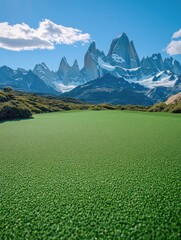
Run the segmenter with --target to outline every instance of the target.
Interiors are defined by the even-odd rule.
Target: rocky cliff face
[[[0,88],[2,88],[8,86],[9,86],[16,90],[20,91],[37,93],[52,94],[58,94],[58,92],[52,87],[48,85],[32,71],[31,70],[27,71],[23,69],[20,69],[14,70],[6,66],[2,66],[4,67],[0,67]]]
[[[75,60],[72,67],[72,73],[75,74],[75,75],[80,73],[79,65],[78,64],[77,60]]]
[[[74,63],[71,67],[68,63],[67,60],[64,56],[60,63],[58,71],[54,73],[50,71],[47,71],[38,65],[39,71],[37,71],[37,67],[35,67],[34,72],[43,80],[48,84],[52,83],[52,81],[64,84],[65,85],[79,85],[103,76],[104,74],[109,73],[116,77],[124,77],[124,79],[133,81],[137,80],[137,81],[149,78],[153,76],[152,81],[160,81],[162,76],[168,77],[168,81],[176,80],[177,76],[181,74],[181,67],[180,63],[172,58],[166,58],[164,61],[160,53],[154,54],[152,56],[144,58],[140,61],[139,57],[135,48],[133,41],[130,41],[127,35],[123,33],[113,40],[110,46],[107,56],[103,52],[96,48],[96,43],[94,42],[91,43],[85,55],[84,60],[84,65],[82,69],[79,69],[79,65],[76,59]],[[45,74],[41,75],[43,71]]]
[[[69,72],[71,67],[70,66],[67,61],[66,57],[63,57],[61,60],[59,67],[58,72],[57,71],[59,79],[64,83],[67,83],[69,79],[68,80],[69,76]]]
[[[155,74],[160,71],[163,71],[164,69],[164,65],[163,60],[160,53],[156,54],[154,54],[150,57],[144,58],[141,60],[141,65],[143,74],[146,75]]]
[[[54,82],[58,81],[58,76],[52,71],[47,67],[45,63],[40,63],[42,64],[36,64],[33,70],[33,73],[36,75],[46,83],[47,85],[52,87],[55,88]]]
[[[28,92],[41,93],[45,93],[54,94],[57,92],[54,89],[46,85],[44,81],[41,80],[38,76],[33,73],[33,71],[29,70],[27,74],[21,79],[18,85],[19,89]]]
[[[66,58],[64,56],[61,60],[57,74],[59,78],[58,82],[59,81],[63,83],[63,84],[68,85],[70,83],[77,83],[81,77],[79,66],[77,60],[75,60],[72,66],[69,65]]]
[[[181,103],[181,92],[179,93],[178,93],[175,95],[170,96],[165,103],[168,105],[169,104],[174,104]]]
[[[180,63],[176,60],[175,60],[171,57],[169,58],[165,58],[164,63],[164,68],[165,70],[169,70],[175,74],[180,75],[181,75],[181,67]]]
[[[99,58],[103,59],[105,56],[105,54],[97,49],[96,50],[96,46],[95,42],[92,42],[85,55],[84,60],[84,66],[81,72],[82,72],[83,76],[84,76],[88,79],[86,80],[92,80],[97,78],[103,75],[103,72],[98,63]]]
[[[124,33],[123,34],[114,39],[111,44],[110,49],[107,56],[108,58],[108,62],[113,65],[117,65],[121,67],[130,69],[131,68],[136,68],[140,66],[140,61],[137,53],[135,49],[133,41],[129,41],[129,40],[128,36]]]

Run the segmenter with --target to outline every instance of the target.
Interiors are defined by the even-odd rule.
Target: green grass
[[[0,123],[0,172],[1,176],[0,183],[1,194],[0,219],[0,239],[32,240],[43,239],[166,239],[180,239],[181,234],[180,230],[181,220],[180,212],[181,208],[180,202],[181,158],[181,116],[173,114],[161,113],[149,113],[118,111],[73,111],[69,112],[35,115],[34,119]]]

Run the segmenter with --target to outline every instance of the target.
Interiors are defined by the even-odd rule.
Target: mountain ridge
[[[69,97],[96,104],[101,103],[120,104],[124,105],[129,104],[133,104],[140,105],[144,102],[143,106],[144,105],[152,105],[153,101],[145,94],[148,89],[141,85],[137,83],[130,83],[122,78],[118,78],[108,73],[104,75],[104,76],[88,82],[82,85],[77,87],[71,91],[67,93],[64,94],[65,97]]]
[[[77,86],[84,84],[92,80],[99,79],[108,73],[117,78],[123,79],[131,83],[137,83],[149,89],[147,96],[155,102],[159,100],[164,100],[169,95],[176,94],[179,90],[181,85],[178,81],[181,74],[181,66],[179,62],[171,57],[163,59],[160,53],[155,53],[148,57],[140,59],[132,40],[130,41],[125,32],[112,40],[107,55],[96,47],[96,44],[93,40],[84,56],[84,65],[82,69],[79,68],[78,60],[77,62],[76,58],[72,66],[68,62],[66,57],[62,57],[59,67],[57,71],[51,71],[44,62],[40,64],[36,64],[31,75],[31,80],[27,70],[18,68],[16,71],[6,66],[0,67],[0,89],[7,85],[21,91],[54,94],[59,94],[62,92],[70,91]],[[35,85],[35,80],[40,83]],[[28,85],[24,83],[28,81]]]

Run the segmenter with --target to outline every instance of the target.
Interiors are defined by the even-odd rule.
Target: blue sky
[[[0,27],[0,40],[4,26],[8,32],[2,40],[7,42],[0,46],[0,66],[7,65],[13,68],[22,67],[28,69],[33,68],[36,63],[45,62],[51,69],[56,70],[62,57],[66,56],[69,63],[73,64],[75,57],[78,61],[82,68],[84,55],[91,41],[95,40],[98,48],[107,54],[110,45],[113,38],[123,32],[127,34],[130,39],[134,41],[135,46],[140,58],[148,56],[154,53],[161,52],[164,57],[169,55],[162,49],[166,49],[171,40],[173,34],[181,29],[181,0],[90,0],[0,0],[0,23],[8,22]],[[38,34],[46,28],[50,29],[50,25],[54,27],[60,25],[74,29],[78,29],[82,32],[76,33],[71,29],[71,34],[72,42],[67,43],[70,38],[61,39],[57,37],[55,41],[50,34],[48,35],[49,43],[41,41],[48,49],[40,49],[15,51],[15,43],[12,44],[11,34],[18,34],[17,29],[10,28],[12,25],[26,23],[25,28],[30,28],[34,30],[39,29]],[[181,55],[177,54],[172,57],[181,61]],[[7,44],[11,44],[10,50],[7,50]],[[16,43],[19,47],[23,42],[17,42],[17,38]],[[40,21],[44,27],[39,28]],[[43,21],[43,19],[47,19],[47,22]]]

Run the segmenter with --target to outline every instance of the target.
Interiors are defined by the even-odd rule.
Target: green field
[[[0,187],[1,191],[0,208],[0,239],[32,240],[43,239],[166,239],[180,239],[181,235],[181,206],[180,202],[181,184],[181,115],[162,113],[148,113],[120,111],[72,111],[66,112],[35,115],[33,119],[0,123]]]

